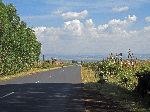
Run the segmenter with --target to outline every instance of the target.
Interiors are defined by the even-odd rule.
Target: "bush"
[[[149,93],[150,91],[150,71],[144,71],[140,72],[137,72],[136,75],[138,79],[138,83],[135,89],[135,91],[137,91],[140,95],[144,97],[147,93],[148,94],[150,95]]]
[[[109,57],[107,59],[99,61],[99,62],[88,63],[84,63],[83,66],[92,69],[99,78],[101,80],[97,81],[100,83],[104,83],[107,82],[116,84],[127,89],[132,91],[136,89],[134,88],[141,88],[137,90],[142,92],[144,95],[144,91],[150,91],[148,90],[143,90],[143,86],[146,84],[141,84],[143,83],[142,79],[146,77],[146,79],[144,79],[149,81],[143,81],[147,84],[145,85],[150,85],[149,78],[150,75],[148,75],[150,70],[150,62],[148,59],[147,61],[134,59],[129,56],[129,58],[124,60],[123,59],[119,59],[119,57],[116,58],[114,55],[112,59],[112,57]],[[138,76],[138,79],[136,74],[140,74],[139,78]],[[150,88],[149,86],[147,87],[147,86],[145,87]],[[130,53],[131,55],[131,50]],[[112,54],[110,55],[112,56]],[[132,57],[134,57],[133,55]],[[145,72],[146,71],[148,72]]]

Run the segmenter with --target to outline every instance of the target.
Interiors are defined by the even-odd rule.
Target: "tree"
[[[27,27],[27,24],[23,21],[21,21],[19,16],[17,15],[17,11],[15,7],[11,4],[6,5],[4,4],[0,1],[0,54],[0,73],[1,75],[5,75],[15,73],[32,67],[34,64],[39,58],[40,53],[41,49],[41,45],[37,40],[33,30],[31,28]]]

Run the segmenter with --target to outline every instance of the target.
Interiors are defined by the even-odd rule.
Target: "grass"
[[[82,78],[82,82],[86,84],[87,83],[92,82],[96,82],[100,79],[97,77],[96,79],[96,76],[92,70],[90,69],[88,69],[85,67],[80,68],[82,69],[81,72]]]
[[[149,97],[145,97],[144,99],[140,97],[136,94],[129,90],[127,90],[127,89],[113,83],[105,83],[103,84],[97,83],[99,80],[99,78],[95,76],[95,73],[91,70],[87,69],[86,67],[82,67],[82,80],[85,85],[85,88],[88,89],[93,89],[97,90],[106,97],[113,99],[115,101],[120,103],[120,104],[134,112],[150,112],[150,107],[144,102],[149,99],[147,98]]]

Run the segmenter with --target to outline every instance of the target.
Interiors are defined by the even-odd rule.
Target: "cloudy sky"
[[[36,35],[38,40],[42,43],[42,53],[45,54],[67,54],[65,55],[72,54],[107,54],[111,52],[127,52],[129,48],[135,53],[141,54],[150,54],[150,0],[4,0],[5,3],[12,3],[16,6],[19,15],[28,25],[34,29]]]

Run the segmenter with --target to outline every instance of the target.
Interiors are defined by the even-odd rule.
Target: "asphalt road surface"
[[[61,68],[61,69],[38,73],[28,76],[17,78],[3,82],[0,82],[0,112],[80,112],[84,111],[84,104],[82,100],[82,95],[81,72],[81,68],[78,66],[73,66],[71,67]]]

